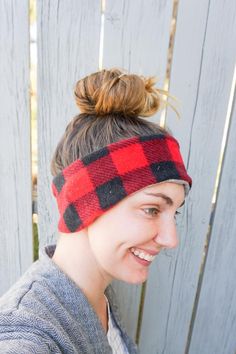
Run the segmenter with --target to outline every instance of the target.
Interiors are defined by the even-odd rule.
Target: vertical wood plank
[[[55,232],[57,229],[58,215],[55,201],[51,192],[51,184],[50,163],[52,155],[60,138],[64,131],[67,124],[73,117],[79,113],[74,101],[73,94],[74,85],[80,78],[94,71],[98,70],[99,56],[100,24],[100,1],[88,0],[90,1],[74,0],[57,0],[53,1],[45,0],[40,0],[37,2],[38,24],[38,134],[39,163],[38,182],[38,198],[39,228],[40,248],[43,244],[55,241]]]
[[[219,187],[219,191],[212,229],[211,237],[200,295],[189,352],[189,354],[201,353],[204,354],[212,353],[217,354],[234,354],[236,350],[236,282],[235,278],[236,272],[236,259],[235,255],[236,245],[236,206],[235,202],[236,198],[236,167],[235,163],[236,149],[235,141],[236,135],[236,115],[235,98],[234,100],[234,109],[232,119],[223,166],[223,171]]]
[[[32,262],[33,258],[32,235],[31,163],[30,133],[29,78],[29,9],[27,0],[17,1],[0,0],[0,95],[1,99],[0,122],[0,163],[1,167],[0,180],[0,196],[1,200],[0,207],[0,295],[4,293],[28,267]]]
[[[169,36],[172,12],[172,2],[163,0],[153,1],[149,0],[145,2],[141,0],[134,1],[128,0],[106,0],[104,35],[103,68],[117,67],[126,69],[129,72],[138,74],[156,76],[160,78],[159,87],[163,87],[166,70],[168,45],[169,45]],[[136,335],[138,320],[141,289],[141,285],[131,285],[118,282],[113,282],[117,293],[123,320],[130,336],[135,339]],[[158,121],[158,114],[149,119],[154,121]]]
[[[180,244],[177,250],[171,250],[164,252],[153,266],[151,276],[148,282],[145,303],[140,345],[141,353],[157,353],[174,354],[185,353],[185,348],[188,337],[190,325],[204,249],[204,245],[211,212],[211,205],[227,108],[236,52],[236,42],[231,40],[236,36],[235,20],[236,4],[231,1],[211,1],[203,2],[182,0],[179,4],[179,8],[171,79],[170,92],[181,99],[183,106],[183,110],[181,120],[177,120],[169,110],[167,117],[167,124],[172,130],[180,142],[183,154],[190,174],[193,178],[193,188],[188,199],[178,226],[180,237]],[[211,326],[211,320],[205,317],[205,326]],[[201,334],[206,340],[201,343],[201,350],[206,345],[207,337]],[[214,349],[208,347],[208,353],[215,353]],[[192,354],[201,353],[193,347]],[[204,303],[205,307],[213,300],[208,297],[208,303]]]

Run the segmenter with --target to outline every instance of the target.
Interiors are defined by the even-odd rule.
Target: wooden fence
[[[173,112],[167,111],[166,122],[180,142],[182,152],[190,174],[193,178],[193,187],[178,223],[180,246],[174,250],[167,250],[160,254],[150,269],[150,277],[144,286],[115,283],[123,317],[129,333],[138,342],[141,354],[236,354],[236,348],[236,163],[236,115],[234,91],[235,87],[236,27],[236,2],[232,0],[179,0],[169,87],[170,92],[178,97],[182,103],[181,120],[177,119]],[[120,67],[139,74],[160,76],[159,86],[163,86],[166,72],[173,4],[171,0],[104,0],[101,5],[100,0],[37,0],[38,65],[38,221],[40,246],[56,241],[57,210],[50,188],[51,180],[49,164],[53,151],[69,120],[78,113],[73,98],[73,88],[77,79],[102,67]],[[33,260],[30,107],[29,80],[29,5],[27,0],[0,0],[0,96],[1,100],[0,125],[0,293],[4,293],[29,266]],[[229,122],[225,149],[222,158],[222,170],[218,170],[227,118]],[[218,175],[219,182],[212,214],[212,201]]]

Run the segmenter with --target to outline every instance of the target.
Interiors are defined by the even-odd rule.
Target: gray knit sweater
[[[23,354],[35,353],[40,354],[55,353],[76,354],[112,354],[112,350],[108,342],[106,334],[98,317],[82,291],[66,274],[61,271],[51,259],[55,249],[55,245],[50,245],[40,251],[39,260],[33,263],[26,273],[20,278],[0,300],[0,353],[8,354],[12,353]],[[108,286],[105,293],[109,301],[111,311],[117,324],[121,331],[122,336],[130,353],[137,354],[137,347],[129,337],[122,326],[117,306],[114,299],[114,292],[111,286]]]

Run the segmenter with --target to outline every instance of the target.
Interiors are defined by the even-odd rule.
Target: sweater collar
[[[62,304],[71,314],[76,320],[77,318],[79,324],[83,325],[84,332],[88,334],[87,340],[92,344],[92,347],[97,348],[98,352],[103,352],[107,354],[111,354],[112,352],[108,342],[106,334],[96,313],[83,292],[72,279],[67,276],[52,260],[56,245],[52,244],[53,245],[47,245],[39,250],[39,260],[43,268],[45,277],[50,284],[50,286]],[[114,315],[116,316],[116,309],[115,309]],[[83,323],[82,323],[79,319],[83,319]],[[106,294],[108,298],[110,296]],[[104,352],[104,348],[107,350]]]
[[[83,325],[88,335],[88,341],[90,341],[93,346],[97,348],[98,352],[102,352],[105,354],[112,353],[111,347],[109,345],[106,334],[96,313],[92,306],[83,292],[74,281],[70,278],[52,261],[52,257],[56,248],[56,244],[49,244],[39,250],[39,259],[46,273],[50,271],[50,276],[48,276],[48,281],[50,281],[50,285],[54,290],[61,302],[75,318],[83,318]],[[124,328],[120,315],[118,305],[116,301],[116,294],[111,284],[105,289],[105,294],[108,300],[113,317],[121,331],[121,334],[131,354],[138,353],[137,346],[129,336]],[[97,347],[101,345],[101,349]],[[107,351],[103,351],[105,347]]]

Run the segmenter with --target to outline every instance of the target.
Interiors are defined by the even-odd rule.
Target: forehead
[[[161,182],[147,186],[137,191],[138,192],[144,193],[147,192],[153,192],[161,190],[169,190],[184,191],[184,186],[182,183],[178,183],[175,181],[164,181],[162,182]]]
[[[179,203],[183,202],[185,198],[185,194],[184,185],[179,183],[171,182],[161,182],[151,185],[150,185],[136,192],[131,195],[135,198],[142,198],[147,195],[152,195],[156,193],[161,193]]]

